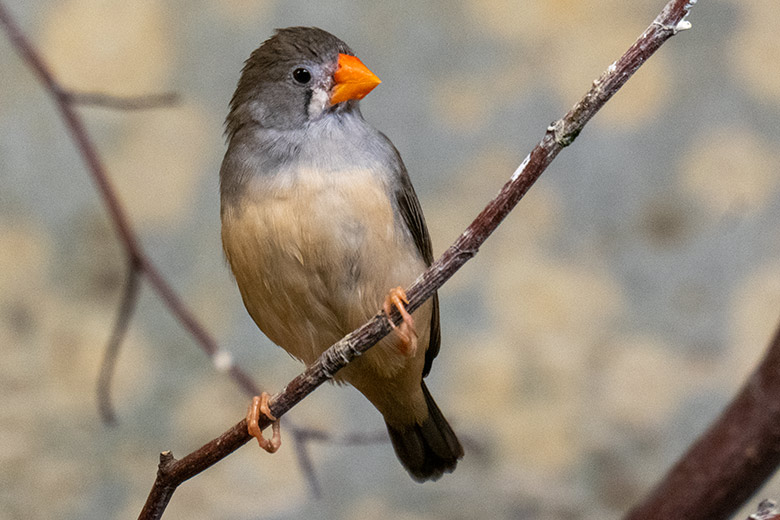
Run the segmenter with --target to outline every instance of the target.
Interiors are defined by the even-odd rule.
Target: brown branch
[[[561,119],[550,125],[541,141],[530,153],[497,195],[439,259],[415,281],[406,292],[409,299],[407,309],[411,312],[417,308],[449,279],[464,264],[475,255],[481,245],[498,226],[561,150],[573,142],[584,126],[646,60],[671,36],[690,26],[684,19],[693,4],[687,0],[671,0],[655,20],[621,58],[614,63],[598,78],[582,100]],[[378,313],[372,320],[346,336],[323,353],[320,358],[271,399],[270,408],[273,415],[279,418],[342,368],[390,332],[391,328],[384,314]],[[242,420],[223,435],[180,460],[176,460],[168,451],[162,455],[156,480],[139,517],[144,520],[160,518],[177,486],[231,453],[250,439],[246,429],[246,421]],[[260,421],[260,428],[266,428],[270,423],[263,417]],[[396,310],[390,317],[397,324],[400,317]]]
[[[626,520],[641,520],[679,518],[691,519],[698,518],[712,520],[729,518],[759,487],[776,469],[780,460],[780,369],[780,328],[778,328],[764,358],[749,378],[740,392],[721,415],[681,458],[646,499],[626,516]]]
[[[178,103],[179,98],[178,94],[172,92],[157,94],[134,96],[118,96],[94,92],[93,93],[83,92],[65,91],[63,94],[68,103],[82,106],[99,107],[114,110],[139,110],[156,109],[170,107]]]
[[[314,465],[309,452],[309,439],[317,434],[303,430],[295,430],[292,435],[295,439],[295,446],[297,454],[297,459],[303,475],[315,475]],[[315,477],[309,480],[310,491],[315,499],[321,498],[322,492],[319,482]]]
[[[177,101],[175,94],[165,94],[124,98],[102,94],[75,93],[62,88],[45,62],[13,19],[4,5],[0,1],[0,24],[25,63],[34,71],[44,88],[52,97],[81,155],[106,207],[118,238],[124,249],[129,269],[126,286],[115,323],[106,348],[98,382],[97,400],[101,418],[110,425],[116,420],[114,409],[110,401],[110,386],[118,353],[128,327],[138,291],[141,275],[147,280],[169,310],[180,323],[191,335],[216,366],[222,367],[247,395],[259,395],[260,389],[246,373],[232,363],[229,355],[220,349],[214,339],[199,322],[162,275],[142,248],[139,240],[113,188],[97,150],[73,105],[97,105],[108,108],[131,110],[160,107]],[[307,432],[328,437],[325,432],[304,429],[290,424],[289,429],[298,432]],[[314,472],[305,474],[313,490],[317,488]],[[305,461],[301,461],[301,467],[309,466]],[[305,453],[299,449],[299,457]]]
[[[179,484],[201,472],[239,448],[251,438],[248,433],[246,420],[244,419],[223,434],[181,460],[174,459],[172,453],[167,451],[160,454],[157,477],[141,513],[138,519],[152,519],[161,517],[169,501]],[[259,421],[260,427],[265,428],[270,424],[265,417],[261,416]]]
[[[220,351],[215,340],[196,319],[194,315],[159,272],[149,256],[144,251],[127,215],[112,186],[96,148],[72,103],[73,93],[65,90],[58,83],[51,70],[13,19],[4,5],[0,1],[0,23],[17,51],[25,62],[34,72],[45,89],[52,97],[80,154],[83,159],[109,214],[119,240],[123,247],[129,265],[146,279],[172,313],[206,353],[212,358]],[[259,394],[257,386],[238,367],[230,366],[229,374],[248,395]]]
[[[116,425],[116,414],[111,399],[111,387],[121,343],[126,333],[137,302],[139,286],[139,275],[137,267],[134,263],[129,263],[127,267],[127,279],[123,296],[118,310],[116,319],[107,345],[104,354],[97,385],[98,409],[103,422],[108,425]]]

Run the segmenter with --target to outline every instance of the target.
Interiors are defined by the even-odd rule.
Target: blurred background
[[[689,19],[694,28],[671,39],[563,152],[476,257],[441,290],[443,347],[428,381],[432,392],[468,449],[456,472],[425,486],[413,483],[395,459],[390,443],[351,447],[324,443],[309,446],[323,497],[315,500],[296,460],[291,435],[276,456],[248,446],[180,487],[164,518],[496,519],[618,518],[643,496],[727,403],[763,352],[780,317],[780,39],[780,21],[774,0],[715,0],[698,3]],[[553,120],[561,117],[658,14],[666,0],[559,0],[355,1],[13,0],[4,2],[68,89],[124,95],[177,92],[181,101],[175,107],[138,112],[79,108],[147,252],[209,331],[264,388],[275,393],[302,367],[261,335],[245,312],[220,250],[217,174],[224,150],[223,120],[244,59],[279,26],[316,25],[344,39],[384,82],[361,103],[364,116],[392,139],[404,158],[424,207],[437,255],[447,247],[503,184]],[[114,393],[120,421],[113,429],[100,424],[94,387],[124,282],[123,253],[80,157],[50,99],[2,34],[0,46],[0,517],[10,519],[136,518],[152,484],[160,450],[184,456],[240,420],[249,400],[225,374],[218,372],[148,287],[144,289],[118,364]],[[354,390],[325,385],[288,415],[296,424],[341,433],[383,431],[380,415]],[[761,491],[761,497],[780,497],[780,480]]]

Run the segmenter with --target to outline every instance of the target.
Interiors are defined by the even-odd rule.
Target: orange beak
[[[357,57],[344,54],[339,54],[338,63],[338,67],[334,75],[335,84],[331,92],[330,103],[333,105],[346,101],[354,99],[360,100],[364,97],[382,81],[362,63]]]

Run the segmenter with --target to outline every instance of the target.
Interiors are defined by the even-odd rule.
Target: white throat
[[[328,92],[321,88],[316,88],[313,92],[308,107],[308,114],[310,119],[318,119],[320,116],[330,103],[330,96]]]

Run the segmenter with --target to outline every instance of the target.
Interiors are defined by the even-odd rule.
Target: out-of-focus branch
[[[175,105],[179,99],[178,94],[172,92],[166,93],[135,96],[118,96],[94,92],[84,92],[66,91],[62,93],[67,102],[75,105],[84,106],[100,107],[115,110],[141,110],[156,109],[168,107]]]
[[[165,107],[177,101],[177,95],[168,93],[156,95],[121,97],[98,93],[80,93],[68,90],[61,86],[50,69],[14,20],[4,5],[0,1],[0,25],[23,60],[36,75],[40,83],[53,99],[105,205],[119,241],[124,249],[128,269],[124,293],[106,350],[98,382],[98,406],[102,419],[109,425],[117,420],[110,398],[110,385],[120,347],[128,329],[142,279],[148,282],[180,324],[190,333],[218,370],[226,372],[248,396],[258,395],[260,390],[253,380],[233,362],[229,353],[220,349],[212,336],[208,333],[159,271],[144,250],[110,181],[99,154],[75,106],[98,106],[111,109],[136,110]],[[301,440],[311,437],[330,438],[329,433],[288,424],[288,428],[300,434]],[[310,471],[305,474],[313,491],[318,487],[314,473]],[[296,451],[299,457],[305,457],[305,448]],[[301,460],[301,467],[311,467],[307,462]]]
[[[475,255],[482,244],[504,219],[562,149],[572,143],[584,126],[650,56],[669,38],[680,30],[689,28],[690,24],[684,20],[694,2],[687,0],[672,0],[632,46],[597,79],[581,101],[574,106],[563,118],[550,125],[541,141],[530,153],[495,197],[459,237],[451,247],[422,274],[406,292],[409,300],[407,310],[411,313],[445,283],[464,264]],[[370,321],[346,336],[323,353],[320,358],[271,399],[270,408],[273,415],[279,418],[356,357],[362,354],[392,330],[386,316],[380,312]],[[160,519],[178,485],[214,464],[240,447],[250,439],[245,418],[221,436],[181,459],[177,461],[169,451],[161,455],[157,478],[138,519]],[[401,320],[397,309],[389,317],[395,324]],[[262,415],[259,426],[264,429],[271,423]]]
[[[15,48],[25,62],[36,75],[45,89],[52,97],[80,154],[83,159],[104,204],[126,256],[130,269],[139,273],[147,280],[173,314],[191,334],[206,353],[213,358],[219,350],[215,341],[201,325],[159,272],[142,247],[125,211],[112,186],[97,150],[72,103],[72,94],[61,87],[50,69],[12,18],[4,5],[0,2],[0,22]],[[247,375],[236,380],[248,394],[253,395],[258,392],[256,385],[252,384]],[[232,372],[240,373],[236,367],[230,367]],[[132,306],[127,305],[125,309],[131,310]]]
[[[777,468],[780,458],[780,333],[779,326],[764,358],[749,378],[740,392],[716,421],[679,460],[647,498],[626,516],[626,520],[658,520],[674,518],[715,520],[729,518]]]
[[[116,415],[110,395],[113,376],[122,340],[125,336],[138,298],[139,282],[139,273],[131,261],[127,267],[127,278],[123,296],[118,310],[117,315],[104,355],[97,386],[98,408],[103,422],[109,425],[116,424]]]

